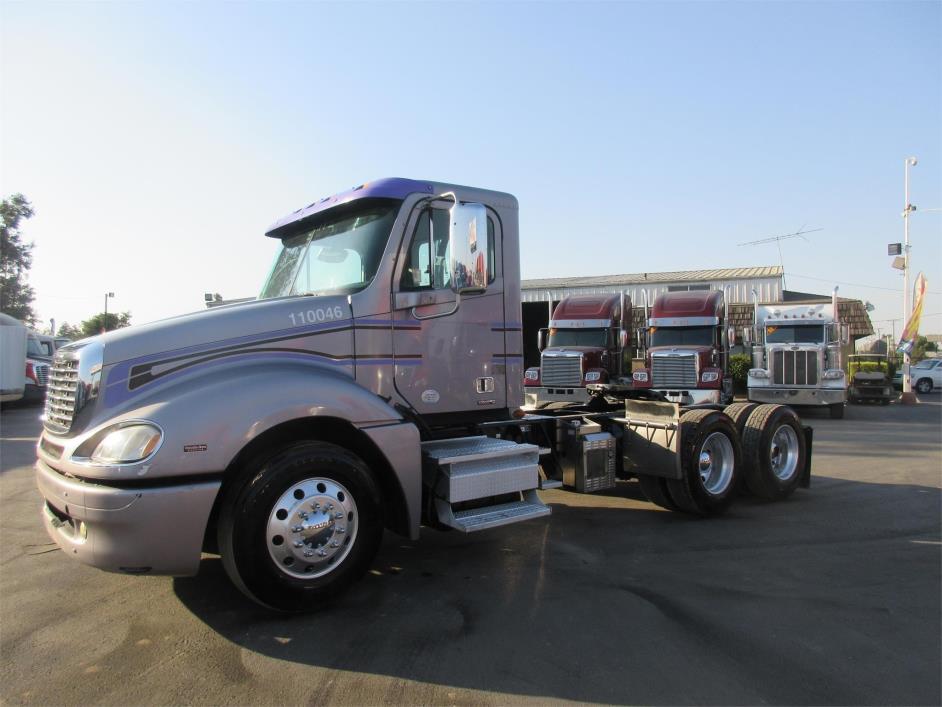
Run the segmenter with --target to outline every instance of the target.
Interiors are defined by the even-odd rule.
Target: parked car
[[[926,359],[912,365],[910,371],[913,389],[920,393],[928,393],[935,389],[942,388],[942,359]],[[893,379],[893,387],[902,391],[902,369],[899,369]]]

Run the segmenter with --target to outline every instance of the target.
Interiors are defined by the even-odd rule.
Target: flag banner
[[[897,347],[898,353],[910,354],[914,346],[918,334],[918,330],[924,302],[924,298],[927,288],[927,281],[922,272],[917,277],[914,289],[914,303],[911,315],[901,335],[900,341]]]

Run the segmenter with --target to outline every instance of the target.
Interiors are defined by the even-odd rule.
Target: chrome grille
[[[36,364],[33,368],[39,386],[46,386],[48,379],[49,366],[46,364]]]
[[[652,360],[652,387],[657,388],[696,388],[697,384],[696,358],[694,354],[685,354],[683,355],[653,355]]]
[[[582,385],[583,378],[582,367],[582,355],[573,356],[543,356],[541,364],[541,383],[545,386],[559,386],[578,387]]]
[[[75,410],[79,386],[78,361],[62,359],[54,362],[48,381],[45,408],[45,418],[44,425],[46,429],[54,433],[65,433],[69,431]]]
[[[797,351],[780,349],[772,351],[772,383],[779,385],[818,385],[818,350],[801,350]]]

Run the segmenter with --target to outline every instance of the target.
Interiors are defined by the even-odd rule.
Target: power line
[[[793,273],[790,276],[803,279],[807,279],[829,283],[833,283],[852,286],[893,292],[902,294],[902,290],[898,289],[883,287],[851,282],[820,278]],[[940,291],[927,291],[928,294],[942,294]]]

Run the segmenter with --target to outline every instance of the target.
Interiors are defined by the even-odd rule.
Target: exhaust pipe
[[[837,296],[839,288],[838,286],[835,286],[832,292],[832,301],[833,315],[835,323],[839,323]]]

